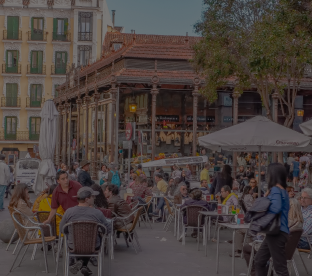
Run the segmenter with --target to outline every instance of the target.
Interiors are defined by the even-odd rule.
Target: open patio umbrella
[[[305,135],[312,136],[312,120],[308,120],[310,121],[307,121],[299,125],[300,128]]]
[[[261,151],[280,152],[287,151],[287,152],[302,151],[311,151],[312,147],[311,142],[311,138],[307,136],[276,123],[263,116],[257,116],[244,122],[201,137],[199,137],[199,145],[214,150],[220,150],[222,149],[230,151],[248,151],[259,152],[259,156],[261,155]],[[261,165],[259,161],[259,172]],[[260,186],[260,181],[258,185]]]
[[[58,112],[53,101],[51,100],[47,100],[44,105],[42,110],[40,114],[41,118],[40,132],[39,145],[39,151],[41,162],[38,171],[37,181],[33,187],[34,192],[38,193],[42,191],[47,187],[45,183],[50,185],[54,184],[53,179],[56,175],[56,173],[53,160],[56,143],[57,137],[57,132]]]

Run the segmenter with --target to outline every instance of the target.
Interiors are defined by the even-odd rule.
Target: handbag
[[[265,233],[267,235],[275,235],[279,234],[281,225],[281,212],[274,217],[274,218],[266,227],[261,230],[261,233]]]

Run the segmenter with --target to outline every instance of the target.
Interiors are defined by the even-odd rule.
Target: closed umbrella
[[[53,159],[56,145],[57,135],[58,112],[53,101],[51,100],[47,100],[44,105],[42,110],[40,114],[41,120],[40,130],[39,147],[39,151],[41,162],[38,171],[37,181],[33,187],[34,192],[37,193],[41,192],[47,187],[45,183],[50,185],[54,184],[53,179],[56,175]]]
[[[303,123],[299,125],[300,128],[305,135],[312,136],[312,120],[310,120],[308,121]]]

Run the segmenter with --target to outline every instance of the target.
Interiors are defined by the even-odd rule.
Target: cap
[[[99,195],[99,192],[98,191],[94,191],[91,187],[83,187],[79,189],[77,193],[77,196],[74,196],[80,199],[83,199],[91,197],[92,195],[95,196]]]
[[[82,168],[88,164],[89,164],[91,163],[87,160],[83,160],[81,163],[81,168]]]

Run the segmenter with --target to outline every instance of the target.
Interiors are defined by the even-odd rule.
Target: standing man
[[[95,182],[91,180],[91,177],[89,173],[90,166],[90,162],[86,160],[83,160],[81,164],[81,170],[78,176],[78,182],[83,186],[87,186],[89,187],[93,185],[94,183]]]
[[[50,223],[56,212],[59,206],[63,206],[62,207],[66,213],[66,210],[70,208],[78,205],[77,197],[77,193],[78,191],[82,186],[82,185],[75,181],[70,180],[69,181],[67,172],[61,170],[56,173],[56,180],[58,184],[58,185],[54,190],[52,195],[51,210],[49,217],[44,223],[45,224],[46,224]]]
[[[5,193],[10,180],[10,170],[8,166],[5,162],[5,155],[1,154],[0,155],[0,211],[2,211],[4,210],[3,203],[4,199],[4,195]]]

